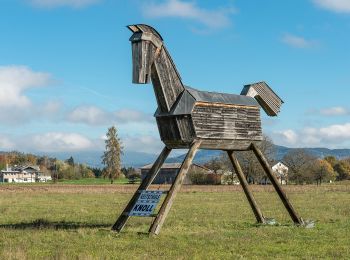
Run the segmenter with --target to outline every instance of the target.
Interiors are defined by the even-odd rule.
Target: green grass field
[[[84,179],[72,180],[60,180],[56,183],[61,184],[65,184],[92,185],[97,185],[106,184],[110,185],[111,183],[109,179],[107,178],[82,178]],[[129,180],[126,178],[119,178],[115,180],[113,184],[128,184]]]
[[[317,227],[310,229],[295,227],[271,187],[252,187],[265,216],[274,218],[281,224],[276,226],[258,226],[240,187],[217,186],[209,187],[185,187],[178,196],[159,236],[150,238],[146,235],[151,219],[147,218],[132,218],[122,233],[118,234],[110,231],[111,226],[131,196],[136,186],[128,185],[45,185],[40,186],[0,185],[0,259],[176,259],[236,259],[240,258],[257,259],[350,259],[350,184],[341,185],[305,186],[290,186],[285,189],[296,209],[304,219],[314,219]]]
[[[111,185],[110,179],[106,178],[83,178],[81,179],[61,179],[54,183],[54,181],[42,182],[27,183],[24,185],[28,186],[31,185],[38,186],[55,184],[59,184],[66,185],[64,184],[84,185],[103,185],[108,184],[106,185]],[[129,184],[129,179],[125,178],[119,178],[114,180],[113,184],[115,185],[124,184]],[[0,185],[17,185],[21,186],[25,184],[21,183],[0,183]]]

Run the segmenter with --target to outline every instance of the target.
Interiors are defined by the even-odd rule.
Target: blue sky
[[[126,150],[156,153],[162,147],[155,121],[152,115],[156,108],[156,102],[151,85],[132,85],[131,80],[131,63],[130,32],[124,27],[129,24],[145,23],[153,26],[161,33],[185,84],[204,90],[239,94],[244,84],[265,80],[286,102],[278,118],[263,117],[264,132],[278,144],[293,147],[315,147],[350,148],[350,0],[255,0],[199,1],[171,0],[133,0],[129,1],[107,0],[0,0],[0,150],[43,151],[51,152],[62,151],[103,150],[103,135],[109,126],[116,125]]]

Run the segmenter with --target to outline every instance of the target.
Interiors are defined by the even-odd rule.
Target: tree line
[[[54,180],[66,179],[97,178],[109,178],[112,184],[116,178],[123,177],[127,177],[132,183],[140,180],[140,173],[131,167],[127,168],[121,168],[121,156],[123,153],[123,147],[116,128],[112,126],[107,131],[105,143],[105,151],[101,159],[104,168],[93,168],[84,164],[76,163],[72,156],[66,160],[60,160],[46,156],[38,156],[31,154],[27,154],[15,151],[0,154],[0,170],[6,168],[6,165],[37,165],[46,174],[50,174]],[[326,156],[322,160],[308,153],[303,149],[293,149],[284,156],[282,161],[289,169],[286,181],[292,184],[306,184],[315,183],[320,184],[323,182],[347,180],[350,179],[350,158],[338,159],[333,156]],[[204,171],[198,170],[189,174],[193,183],[202,184],[219,184],[220,180],[215,175],[231,172],[231,175],[224,174],[227,183],[233,183],[237,182],[236,176],[231,163],[226,153],[224,153],[218,158],[214,158],[203,165],[215,174],[207,175]],[[256,184],[260,183],[266,176],[264,171],[252,151],[236,152],[236,154],[246,178],[249,183]],[[265,136],[260,145],[261,150],[271,165],[275,163],[276,148],[272,141],[269,137]]]
[[[288,174],[286,177],[285,181],[290,184],[310,184],[314,183],[318,185],[325,182],[335,181],[350,180],[350,158],[338,159],[333,156],[327,156],[322,159],[316,157],[308,153],[303,149],[293,149],[286,154],[281,161],[288,167]],[[252,151],[246,151],[242,152],[235,152],[246,178],[249,183],[253,184],[266,183],[267,177],[263,169]],[[223,176],[228,180],[224,181],[229,184],[237,182],[236,174],[226,153],[222,153],[220,157],[211,160],[204,164],[205,167],[211,170],[215,173],[221,173],[229,172],[232,174]],[[261,144],[260,143],[260,148],[264,155],[265,155],[271,166],[278,162],[275,160],[276,148],[272,141],[269,137],[265,136]],[[195,172],[190,175],[191,180],[199,184],[212,183],[213,176],[204,177],[202,172]]]
[[[29,154],[16,151],[6,152],[0,154],[0,170],[4,170],[8,166],[22,165],[39,166],[41,171],[46,175],[50,175],[54,180],[65,179],[72,179],[91,178],[96,177],[96,174],[98,174],[98,170],[90,167],[84,164],[75,163],[73,157],[71,157],[66,160],[59,160],[59,159],[46,156],[39,156],[28,153]]]
[[[129,178],[131,183],[138,181],[140,179],[140,175],[134,168],[130,167],[129,168],[121,167],[121,156],[123,152],[121,141],[118,137],[117,128],[113,126],[108,129],[106,134],[105,147],[105,151],[103,154],[101,159],[102,163],[105,167],[101,169],[96,167],[97,168],[89,167],[88,165],[75,162],[72,156],[65,160],[59,160],[59,159],[46,156],[39,156],[32,154],[15,151],[9,152],[4,152],[0,154],[0,170],[6,169],[6,166],[24,165],[39,166],[41,171],[46,175],[50,175],[54,180],[69,179],[96,178],[109,178],[112,184],[116,178],[125,177]]]

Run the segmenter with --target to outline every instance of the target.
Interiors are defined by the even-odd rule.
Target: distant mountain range
[[[83,152],[70,152],[34,153],[40,155],[46,155],[50,157],[54,157],[61,160],[65,160],[72,156],[76,162],[80,163],[84,163],[92,167],[102,167],[101,158],[103,151],[87,151]],[[137,168],[147,164],[153,163],[158,155],[139,152],[126,151],[122,157],[123,166],[129,167],[130,166]],[[338,149],[316,148],[302,148],[308,153],[318,158],[322,158],[329,155],[334,156],[339,159],[350,157],[350,149]],[[194,162],[198,164],[203,164],[214,158],[220,157],[220,155],[224,152],[215,150],[199,150],[194,158]],[[288,152],[298,148],[290,148],[276,145],[276,153],[275,160],[280,161]],[[185,154],[182,155],[168,158],[166,162],[181,162],[185,159]]]
[[[318,158],[323,158],[327,156],[333,156],[337,158],[337,159],[341,159],[345,158],[350,157],[350,149],[338,149],[318,148],[301,148],[303,149],[306,151],[305,152]],[[300,148],[290,148],[276,145],[276,160],[280,160],[289,152],[293,150],[300,149]]]
[[[83,151],[81,152],[62,152],[42,153],[37,155],[46,155],[50,157],[54,157],[61,160],[65,160],[72,156],[75,162],[87,164],[88,166],[100,168],[104,166],[101,164],[101,158],[103,154],[103,151]],[[151,154],[139,152],[127,151],[122,155],[122,162],[123,166],[128,167],[132,166],[133,167],[140,167],[144,165],[153,162],[157,158],[157,154]]]
[[[350,149],[337,149],[317,148],[302,148],[308,153],[318,158],[323,158],[326,156],[333,156],[339,159],[350,157]],[[203,164],[212,159],[220,157],[223,152],[215,150],[199,150],[194,158],[194,162],[199,164]],[[299,148],[290,148],[282,146],[275,145],[276,150],[275,159],[277,161],[281,161],[285,155],[289,152]],[[185,159],[185,154],[180,156],[173,158],[168,159],[169,162],[181,162]]]

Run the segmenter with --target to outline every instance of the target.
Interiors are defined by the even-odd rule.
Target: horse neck
[[[162,112],[169,112],[176,101],[178,97],[185,89],[183,85],[179,74],[168,52],[164,45],[159,54],[158,58],[156,58],[152,67],[152,71],[151,76],[154,89],[157,100],[159,110]]]

